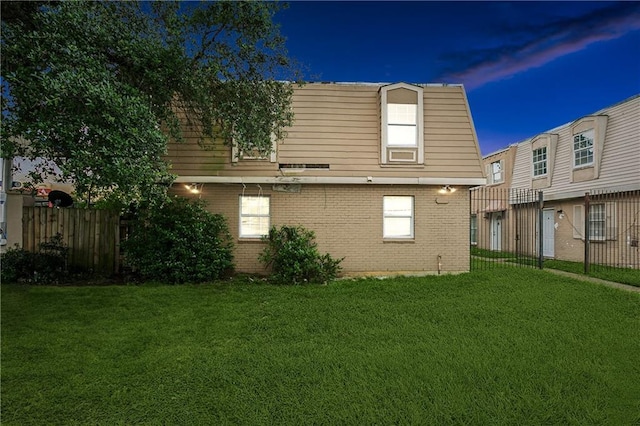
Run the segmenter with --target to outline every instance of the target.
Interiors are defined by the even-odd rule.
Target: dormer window
[[[574,135],[573,140],[574,168],[592,165],[594,160],[594,130],[590,129],[581,133]]]
[[[490,163],[488,173],[488,184],[494,184],[503,182],[504,178],[504,174],[503,170],[504,166],[504,160],[498,160]]]
[[[381,164],[424,164],[424,127],[423,88],[403,83],[399,83],[380,88],[381,125]]]
[[[533,150],[533,176],[538,177],[547,175],[547,146],[536,149]]]
[[[387,132],[388,139],[386,143],[390,146],[394,146],[417,147],[417,105],[413,104],[390,104],[387,104],[388,117]]]

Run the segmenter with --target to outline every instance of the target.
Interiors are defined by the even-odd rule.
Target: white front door
[[[554,247],[555,239],[554,235],[555,229],[555,209],[544,209],[543,212],[543,256],[552,258],[554,255]]]
[[[502,212],[495,212],[491,214],[491,242],[490,246],[491,250],[497,251],[501,251],[502,231],[501,227],[502,223]]]

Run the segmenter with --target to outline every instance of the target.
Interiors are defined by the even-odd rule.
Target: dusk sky
[[[362,82],[457,83],[465,86],[481,149],[484,155],[612,105],[640,92],[640,2],[328,2],[294,1],[275,17],[287,39],[289,54],[306,66],[305,79],[311,81]]]

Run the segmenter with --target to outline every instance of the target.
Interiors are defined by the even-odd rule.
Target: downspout
[[[441,273],[442,267],[442,256],[440,254],[437,256],[438,262],[438,275],[442,274]]]

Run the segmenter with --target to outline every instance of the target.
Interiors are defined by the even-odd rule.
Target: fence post
[[[543,237],[544,239],[543,229],[544,225],[543,210],[544,201],[543,196],[543,192],[539,190],[538,195],[538,226],[539,230],[538,247],[538,268],[543,270],[543,254],[544,244]]]
[[[584,273],[589,275],[590,269],[590,223],[589,219],[590,209],[590,193],[586,191],[584,201],[584,242],[585,240],[584,249]]]

